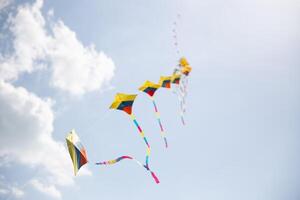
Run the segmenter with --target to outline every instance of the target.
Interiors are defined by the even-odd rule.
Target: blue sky
[[[0,4],[0,89],[0,199],[94,199],[98,198],[115,199],[150,199],[263,200],[299,199],[300,160],[299,155],[300,74],[299,65],[300,36],[299,19],[300,3],[296,0],[278,1],[263,0],[245,1],[225,1],[216,0],[203,2],[191,0],[183,1],[100,1],[24,1],[2,0]],[[186,117],[187,125],[183,127],[178,116],[179,108],[177,97],[170,91],[162,89],[157,92],[156,99],[171,148],[165,151],[151,103],[146,95],[138,92],[137,88],[146,80],[158,81],[159,76],[170,74],[178,59],[172,41],[172,25],[178,13],[182,15],[178,23],[178,34],[181,53],[189,59],[193,69],[189,79]],[[148,173],[133,162],[125,161],[110,167],[94,166],[94,162],[111,159],[126,153],[144,161],[145,147],[129,117],[121,112],[108,109],[116,92],[139,93],[134,106],[134,112],[152,146],[151,165],[162,182],[157,186]],[[72,128],[76,130],[88,152],[90,163],[81,169],[78,177],[73,177],[71,161],[66,151],[65,136]]]

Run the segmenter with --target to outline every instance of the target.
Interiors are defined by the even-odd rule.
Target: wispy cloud
[[[0,10],[4,9],[6,7],[12,3],[12,0],[0,0]]]
[[[54,115],[50,105],[52,105],[51,100],[42,99],[29,92],[25,88],[19,87],[17,88],[8,83],[2,82],[0,84],[0,107],[1,111],[0,120],[1,135],[0,148],[0,156],[9,156],[11,160],[17,163],[35,168],[38,168],[43,171],[43,178],[48,184],[57,185],[69,185],[73,184],[72,168],[66,149],[62,143],[54,140],[52,136]]]
[[[10,163],[14,163],[35,169],[39,169],[39,174],[33,176],[31,180],[27,180],[26,186],[30,186],[54,198],[61,198],[59,186],[65,186],[74,184],[72,169],[72,165],[67,151],[63,143],[54,139],[52,135],[53,131],[54,113],[52,106],[55,102],[50,98],[42,99],[35,94],[30,92],[25,87],[15,87],[12,82],[16,80],[24,73],[31,73],[37,70],[42,70],[47,67],[51,73],[51,85],[54,87],[74,95],[81,95],[91,91],[98,90],[114,76],[114,62],[102,52],[98,52],[94,46],[84,46],[78,39],[75,32],[65,25],[62,21],[52,22],[48,24],[41,11],[43,4],[43,0],[37,0],[33,5],[27,4],[18,7],[16,14],[10,17],[7,23],[12,36],[13,51],[7,55],[0,55],[0,128],[1,132],[0,149],[0,157],[4,159],[0,167],[10,168]],[[0,189],[0,195],[14,196],[16,198],[22,197],[25,194],[23,189],[13,186],[7,187]],[[90,171],[84,167],[80,172],[81,175],[91,175]],[[51,11],[47,14],[50,18],[55,13]],[[4,185],[10,185],[6,180]]]
[[[54,185],[48,185],[50,186],[45,185],[36,179],[32,179],[30,182],[31,185],[35,188],[41,192],[42,192],[49,195],[50,196],[54,198],[61,198],[61,194],[58,190]]]
[[[0,197],[13,197],[17,199],[18,198],[24,197],[25,193],[22,189],[23,188],[17,187],[18,186],[8,184],[6,180],[5,181],[5,177],[1,176],[0,177]]]
[[[92,91],[100,89],[104,84],[109,82],[113,76],[115,67],[112,59],[107,56],[102,52],[98,52],[93,45],[88,46],[84,46],[78,39],[75,32],[68,27],[60,20],[56,22],[47,23],[41,11],[43,4],[43,0],[38,0],[32,5],[19,6],[16,16],[9,21],[9,26],[14,39],[13,42],[14,51],[11,55],[3,56],[0,60],[0,78],[9,81],[16,80],[20,74],[25,72],[30,73],[36,70],[42,69],[45,65],[49,67],[52,72],[51,81],[52,86],[75,95],[80,95]],[[53,10],[51,10],[49,16],[53,16]],[[50,31],[45,28],[49,27]]]

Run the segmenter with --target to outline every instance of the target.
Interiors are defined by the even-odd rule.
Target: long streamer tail
[[[148,142],[147,138],[146,138],[144,133],[137,121],[134,115],[132,113],[130,116],[133,122],[137,128],[141,137],[143,138],[144,142],[145,143],[147,147],[145,148],[147,148],[146,151],[146,158],[145,165],[147,169],[149,166],[149,162],[150,152],[151,154],[150,146]]]
[[[133,160],[134,158],[130,156],[123,156],[119,157],[115,159],[101,162],[94,163],[97,165],[112,165],[116,163],[122,161],[120,160],[128,159]]]
[[[140,162],[136,159],[130,156],[124,155],[126,156],[122,156],[112,160],[110,160],[94,163],[97,165],[112,165],[117,163],[123,160],[129,159],[127,160],[132,160],[140,166],[145,168],[148,172],[149,171],[154,180],[157,184],[160,183],[160,182],[155,173],[149,169],[149,167],[145,165],[142,165],[141,162]]]
[[[174,92],[177,96],[180,104],[180,118],[183,125],[185,125],[184,115],[186,111],[186,104],[187,88],[187,82],[188,84],[187,78],[188,77],[183,74],[182,74],[179,85],[178,86],[176,90],[174,90]]]
[[[165,135],[165,132],[161,122],[160,115],[160,114],[157,107],[156,103],[153,97],[151,97],[152,102],[154,107],[155,113],[155,115],[157,119],[160,129],[160,133],[162,138],[164,139],[165,147],[168,148],[168,144],[167,139]]]

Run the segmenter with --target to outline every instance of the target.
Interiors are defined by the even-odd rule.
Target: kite
[[[179,85],[181,76],[180,74],[173,74],[171,78],[171,82],[172,84],[176,84]]]
[[[163,138],[165,143],[165,147],[168,148],[168,147],[167,138],[166,140],[164,129],[161,122],[160,115],[159,111],[158,110],[154,97],[155,92],[160,88],[160,85],[154,83],[150,81],[146,81],[139,89],[139,90],[144,92],[148,94],[153,104],[155,113],[158,123],[160,127],[160,133]]]
[[[66,137],[66,141],[71,159],[73,163],[75,177],[82,166],[88,162],[87,157],[86,151],[82,144],[81,143],[78,136],[75,132],[75,130],[72,130]]]
[[[180,47],[178,26],[181,16],[178,12],[176,19],[173,23],[172,33],[174,49],[176,53],[176,60],[177,64],[173,72],[172,76],[161,76],[158,84],[146,80],[139,90],[146,93],[152,102],[155,114],[160,130],[160,134],[164,142],[166,148],[168,148],[168,144],[167,140],[158,109],[154,96],[156,91],[160,88],[164,88],[171,89],[178,97],[180,104],[180,109],[181,121],[185,126],[184,115],[186,111],[186,99],[187,93],[188,77],[192,69],[188,61],[185,57],[181,57],[178,62],[177,58],[181,56]],[[152,176],[152,177],[157,184],[160,182],[155,173],[149,168],[149,160],[151,152],[150,145],[141,127],[132,111],[133,104],[138,94],[131,94],[117,93],[115,96],[110,108],[123,111],[128,114],[137,129],[139,134],[142,138],[146,146],[146,154],[145,163],[142,163],[134,157],[127,155],[123,155],[114,159],[104,161],[95,163],[97,165],[104,165],[106,166],[113,165],[122,161],[128,160],[133,161],[140,166],[146,169]],[[66,137],[66,140],[70,156],[73,164],[75,177],[76,176],[81,167],[88,162],[86,150],[80,142],[79,138],[73,129]]]
[[[169,76],[161,76],[159,81],[159,85],[162,87],[167,88],[171,88],[171,78],[173,77]]]
[[[189,64],[186,58],[185,57],[181,57],[183,58],[180,58],[179,63],[180,66],[184,67],[189,65]]]
[[[155,174],[155,173],[150,170],[149,166],[149,162],[150,152],[151,154],[150,146],[146,137],[142,129],[141,128],[132,112],[132,106],[137,95],[135,94],[129,94],[117,93],[113,102],[110,107],[110,109],[114,109],[121,110],[128,114],[133,122],[137,128],[141,137],[142,137],[147,147],[146,150],[146,156],[145,165],[142,165],[146,170],[150,172],[153,178],[158,185],[159,181],[159,180]],[[126,159],[135,160],[138,164],[141,163],[137,161],[137,160],[130,156],[122,156],[116,159],[103,162],[95,163],[98,165],[109,165],[114,164],[122,160]]]
[[[189,76],[189,72],[190,73],[192,69],[189,65],[185,65],[187,66],[182,67],[181,71],[183,75],[184,74],[185,76]]]

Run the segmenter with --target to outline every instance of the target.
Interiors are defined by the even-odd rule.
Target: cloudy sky
[[[300,4],[298,0],[201,1],[191,0],[142,1],[93,0],[89,1],[33,0],[0,0],[0,199],[22,199],[26,200],[45,199],[136,199],[247,200],[298,200],[300,196],[300,158],[299,154],[300,146],[300,57]],[[159,76],[170,74],[178,59],[172,41],[172,25],[178,14],[182,15],[178,21],[178,37],[181,53],[188,58],[193,68],[189,81],[186,119],[187,125],[182,127],[178,114],[178,99],[171,91],[162,89],[158,91],[156,97],[169,142],[170,148],[165,151],[153,112],[151,103],[145,94],[140,93],[136,90],[145,80],[158,81]],[[125,154],[133,155],[140,160],[144,159],[144,145],[129,118],[121,112],[107,109],[116,92],[133,93],[139,94],[134,105],[134,111],[148,138],[152,148],[151,166],[162,182],[157,186],[144,169],[127,160],[111,167],[95,166],[94,162],[111,159]],[[72,164],[65,145],[65,136],[74,127],[87,149],[90,163],[82,168],[77,177],[73,177]]]

